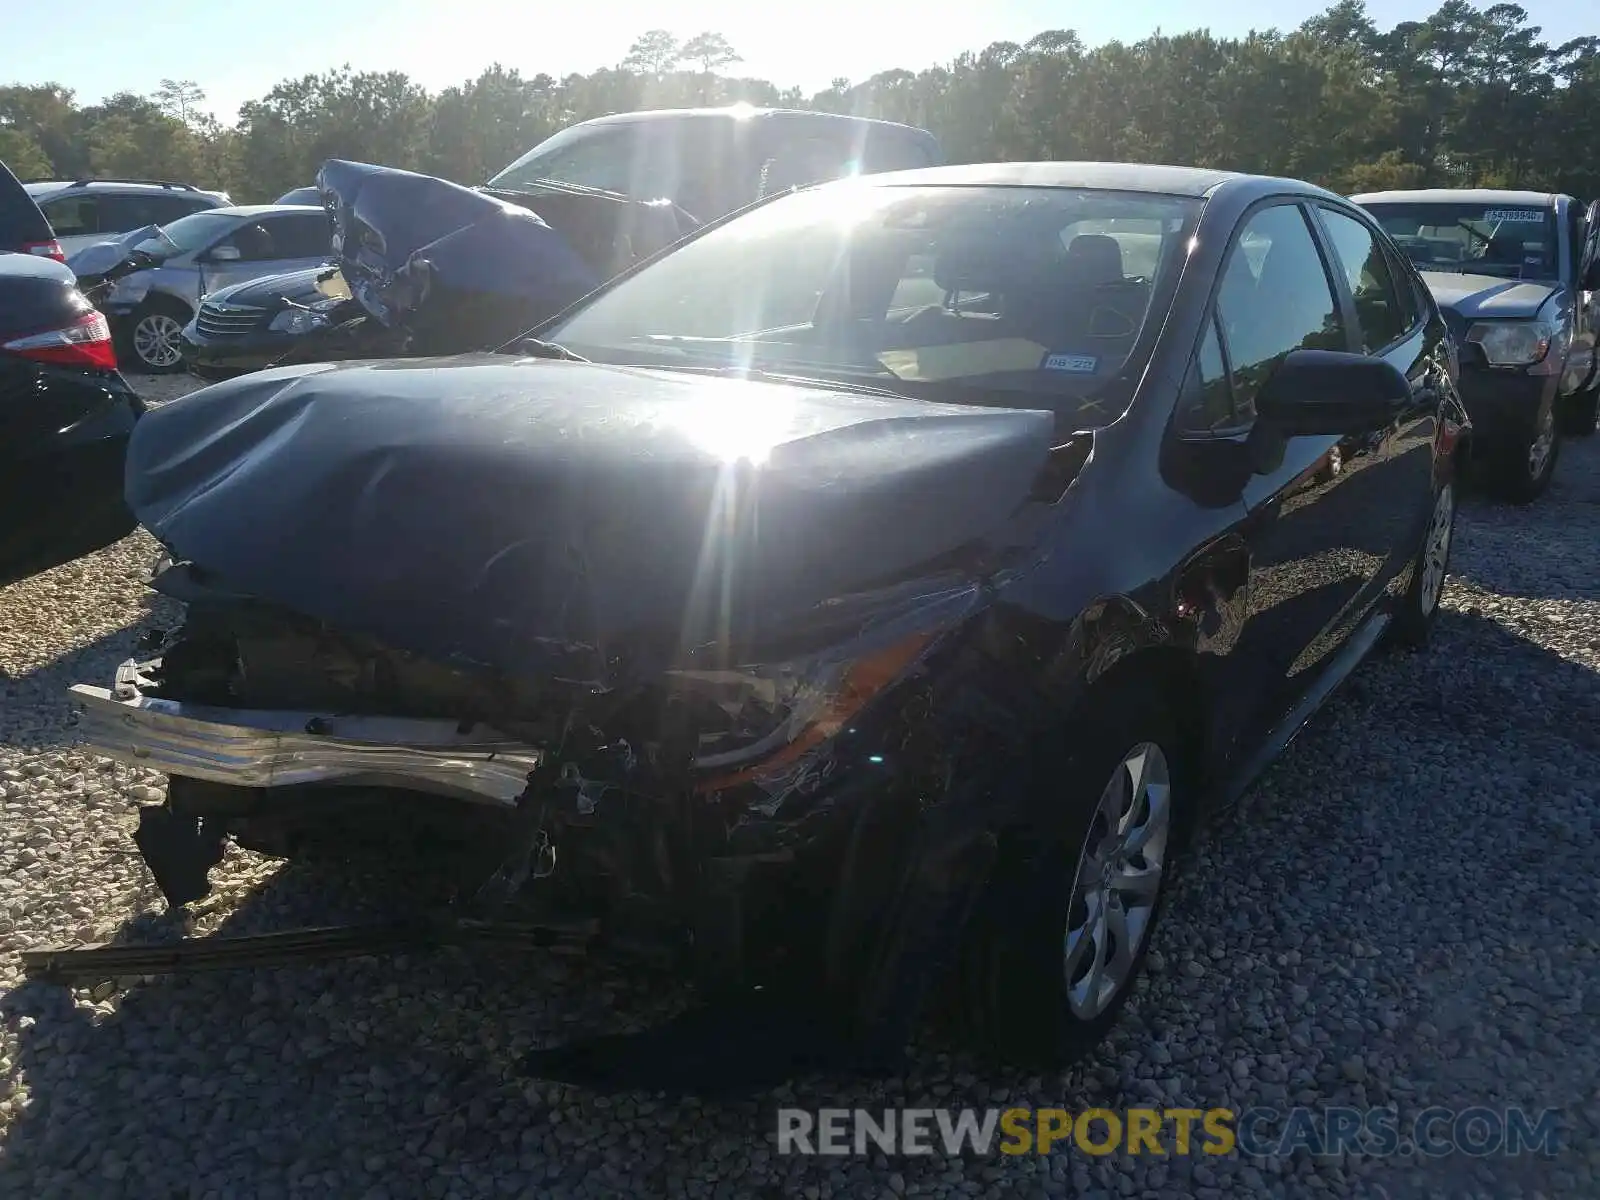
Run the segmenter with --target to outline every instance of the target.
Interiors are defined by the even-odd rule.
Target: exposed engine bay
[[[708,991],[780,980],[788,964],[818,962],[839,904],[857,903],[841,859],[866,852],[853,808],[838,792],[849,753],[822,737],[839,731],[826,705],[805,710],[819,734],[804,733],[753,770],[719,768],[731,746],[758,744],[797,711],[775,686],[738,688],[697,679],[608,692],[554,682],[536,687],[489,670],[438,663],[260,601],[193,600],[179,629],[149,635],[143,656],[124,664],[112,690],[79,685],[84,737],[101,753],[171,774],[167,804],[143,808],[136,842],[171,905],[199,900],[226,840],[271,856],[403,872],[420,907],[561,930],[586,929],[587,948],[689,972]],[[878,689],[913,664],[926,639],[908,639],[834,686],[831,712],[860,718]],[[912,813],[930,788],[948,786],[950,765],[931,723],[895,734],[925,768],[902,778]],[[892,777],[858,773],[846,792],[883,788]]]

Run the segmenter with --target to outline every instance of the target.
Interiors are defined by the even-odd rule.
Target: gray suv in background
[[[199,211],[232,204],[227,192],[202,190],[188,184],[168,181],[122,179],[26,180],[24,186],[49,221],[70,267],[74,255],[83,249],[149,225],[164,225]]]
[[[216,208],[186,216],[165,226],[133,248],[154,260],[149,265],[117,280],[102,304],[118,339],[121,360],[132,369],[152,373],[172,372],[182,367],[180,334],[205,296],[218,289],[257,278],[315,267],[331,259],[331,226],[325,210],[303,206],[259,205]]]

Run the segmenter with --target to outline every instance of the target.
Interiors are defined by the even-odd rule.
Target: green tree
[[[400,73],[338,70],[286,80],[244,107],[231,127],[197,108],[204,98],[195,80],[164,80],[154,97],[117,96],[87,108],[53,82],[0,86],[0,152],[26,173],[167,175],[225,186],[239,199],[266,199],[309,182],[327,157],[344,157],[421,170],[476,184],[561,127],[601,114],[735,99],[899,120],[933,130],[951,161],[1054,158],[1153,160],[1294,175],[1343,190],[1422,184],[1512,183],[1594,196],[1600,189],[1600,37],[1579,38],[1552,49],[1520,5],[1446,0],[1428,18],[1379,29],[1362,0],[1336,0],[1296,29],[1222,38],[1198,29],[1087,48],[1072,29],[1046,29],[1023,43],[998,42],[942,63],[888,68],[857,84],[843,77],[810,98],[759,79],[727,76],[739,57],[723,35],[706,31],[682,43],[670,30],[650,29],[634,40],[620,65],[557,79],[494,66],[433,96]]]
[[[655,29],[642,34],[631,46],[621,65],[623,69],[659,79],[677,67],[684,57],[684,51],[678,40],[669,30]]]
[[[50,174],[53,170],[50,161],[33,136],[26,131],[7,126],[0,126],[0,163],[4,163],[18,178],[40,177]]]
[[[187,124],[198,115],[195,108],[206,99],[206,92],[192,80],[162,79],[155,94],[163,110],[169,115]]]
[[[699,64],[701,71],[701,103],[710,103],[717,90],[716,74],[719,70],[742,60],[724,36],[713,32],[703,32],[685,42],[682,48],[682,58]]]

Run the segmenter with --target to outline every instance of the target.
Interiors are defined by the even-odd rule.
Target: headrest
[[[935,282],[943,291],[969,293],[978,292],[1003,293],[1031,285],[1046,269],[1059,269],[1059,258],[1052,264],[1048,247],[1042,251],[1031,240],[987,232],[945,239],[936,258],[934,272]]]
[[[1093,282],[1107,282],[1123,278],[1121,247],[1114,237],[1103,234],[1081,234],[1074,237],[1067,247],[1066,270],[1076,277],[1088,276]]]

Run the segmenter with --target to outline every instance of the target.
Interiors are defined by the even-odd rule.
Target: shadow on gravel
[[[824,1046],[788,1013],[692,1009],[684,987],[658,973],[625,972],[544,952],[477,948],[349,960],[300,968],[150,977],[94,1007],[59,984],[27,981],[0,998],[0,1016],[21,1044],[12,1069],[24,1072],[31,1103],[10,1125],[0,1160],[0,1194],[43,1196],[42,1183],[59,1172],[69,1195],[147,1197],[143,1163],[193,1162],[196,1185],[172,1195],[233,1194],[261,1185],[254,1172],[264,1164],[307,1179],[319,1194],[358,1196],[380,1180],[388,1197],[424,1195],[426,1179],[396,1179],[376,1165],[430,1159],[449,1174],[526,1178],[530,1194],[587,1176],[593,1185],[615,1166],[614,1195],[667,1194],[669,1161],[679,1175],[705,1148],[700,1138],[759,1145],[773,1127],[771,1088],[828,1067]],[[287,866],[243,900],[209,936],[238,936],[301,925],[379,920],[400,881],[343,878],[312,867]],[[551,1111],[559,1096],[568,1122],[580,1103],[597,1125],[622,1120],[655,1137],[667,1153],[641,1175],[639,1163],[613,1163],[596,1144],[573,1144]],[[149,944],[182,936],[182,916],[148,913],[122,925],[114,942]],[[843,1080],[814,1080],[816,1105],[839,1093]],[[364,1129],[361,1154],[351,1162],[351,1129]],[[92,1137],[115,1130],[115,1147]],[[592,1084],[578,1091],[557,1080]]]

